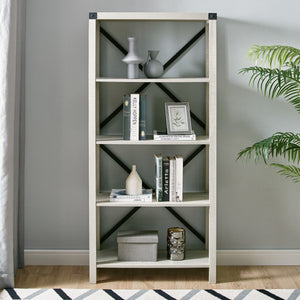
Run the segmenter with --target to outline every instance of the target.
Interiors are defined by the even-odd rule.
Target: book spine
[[[163,197],[162,201],[169,201],[169,168],[170,164],[169,159],[168,157],[164,157],[162,160],[162,164],[163,168],[162,167],[163,173]]]
[[[140,111],[139,128],[139,139],[142,140],[146,140],[146,96],[140,96]]]
[[[182,155],[177,155],[175,156],[176,174],[176,182],[175,186],[176,194],[176,201],[178,202],[182,202],[183,200],[183,159]]]
[[[135,140],[133,141],[139,140],[139,101],[140,95],[138,94],[131,94],[130,96],[131,100],[130,107],[130,140]]]
[[[170,163],[169,180],[169,201],[175,202],[176,200],[176,193],[175,189],[176,185],[176,173],[175,159],[174,157],[170,157],[169,159]]]
[[[130,98],[128,95],[124,95],[123,98],[123,139],[126,140],[130,140]]]
[[[162,194],[163,190],[162,183],[162,158],[161,154],[155,154],[155,170],[156,188],[156,200],[160,202],[162,201]]]

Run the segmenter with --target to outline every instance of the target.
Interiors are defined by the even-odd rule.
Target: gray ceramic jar
[[[149,50],[148,53],[148,57],[146,62],[144,65],[144,72],[147,78],[159,78],[163,73],[163,66],[156,58],[159,52],[158,50]]]

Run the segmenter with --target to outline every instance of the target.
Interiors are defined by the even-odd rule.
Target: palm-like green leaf
[[[252,67],[244,68],[239,72],[243,74],[247,73],[251,73],[249,84],[256,87],[264,96],[271,98],[283,96],[286,100],[294,106],[300,114],[300,70],[299,66],[292,65],[294,66],[285,70],[281,69],[273,69],[258,67]]]
[[[299,183],[300,181],[300,168],[292,165],[285,165],[274,163],[271,164],[271,165],[279,169],[277,172],[282,175],[286,176],[288,178],[292,179],[295,183]]]
[[[248,54],[247,56],[254,60],[259,65],[267,65],[271,68],[278,66],[280,68],[286,64],[294,63],[296,65],[300,65],[300,49],[288,46],[275,45],[271,46],[266,46],[254,45],[248,50]]]
[[[272,46],[263,46],[253,45],[248,52],[248,57],[256,61],[258,65],[252,67],[244,68],[239,72],[242,74],[252,74],[248,83],[259,90],[263,95],[272,99],[281,96],[294,106],[300,114],[300,49],[287,46],[282,46],[278,45]],[[289,132],[284,133],[278,132],[270,137],[256,143],[239,152],[237,160],[244,156],[249,159],[253,156],[256,163],[261,157],[267,165],[268,158],[282,156],[290,161],[299,164],[300,160],[300,133],[296,134]],[[278,173],[292,179],[295,182],[300,182],[300,168],[292,165],[288,166],[274,163],[271,165],[279,169]]]
[[[278,132],[270,137],[256,143],[251,146],[246,148],[239,152],[237,160],[243,157],[250,159],[253,154],[256,163],[261,157],[267,165],[267,160],[271,157],[275,157],[282,156],[288,159],[288,161],[296,162],[298,165],[300,161],[300,134],[296,134],[289,132],[282,133]]]

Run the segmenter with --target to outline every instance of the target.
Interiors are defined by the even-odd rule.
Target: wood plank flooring
[[[217,275],[218,283],[211,285],[208,282],[208,269],[202,269],[106,269],[98,270],[98,284],[89,284],[88,273],[88,266],[26,266],[26,268],[18,270],[16,278],[16,288],[59,288],[102,289],[106,288],[117,289],[206,289],[210,288],[215,289],[300,289],[300,266],[219,266],[217,269]]]

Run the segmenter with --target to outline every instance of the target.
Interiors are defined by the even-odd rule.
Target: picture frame
[[[165,111],[166,121],[167,133],[170,134],[176,135],[177,134],[192,134],[192,130],[190,112],[190,107],[188,102],[166,102],[165,105]]]

